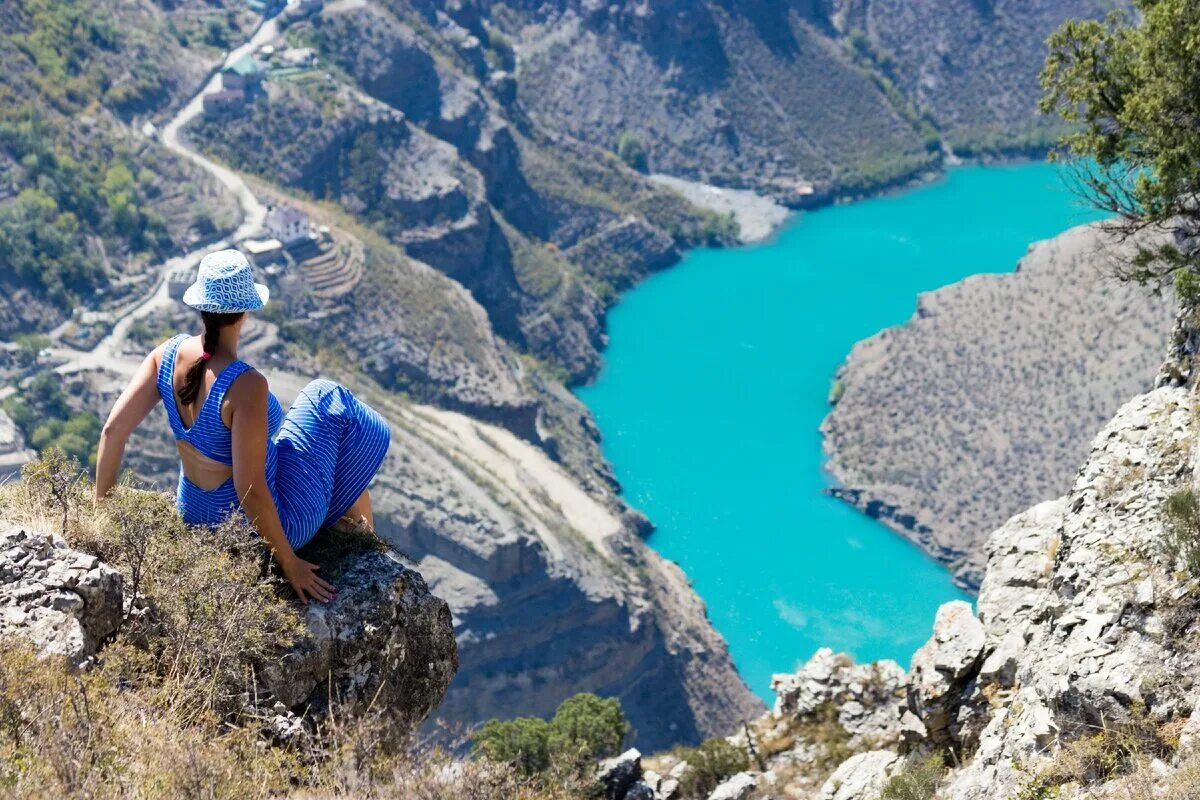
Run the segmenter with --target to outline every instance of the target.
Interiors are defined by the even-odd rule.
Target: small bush
[[[627,131],[622,133],[618,139],[617,148],[617,156],[631,168],[640,172],[645,172],[648,167],[646,151],[640,139],[633,133]]]
[[[1165,502],[1163,510],[1164,526],[1163,550],[1172,565],[1182,565],[1190,577],[1200,578],[1200,501],[1193,490],[1185,489],[1172,494]]]
[[[580,693],[563,701],[550,721],[534,717],[523,717],[507,721],[489,720],[474,735],[474,745],[476,752],[490,759],[511,764],[526,775],[550,772],[582,775],[591,771],[597,760],[618,753],[630,728],[616,699],[603,699],[593,694]]]
[[[523,717],[507,721],[489,720],[479,729],[474,738],[475,751],[492,760],[511,764],[524,774],[529,775],[546,771],[551,767],[550,736],[550,724],[544,719],[533,717]]]
[[[924,759],[909,763],[899,772],[891,777],[881,793],[880,800],[933,800],[946,769],[942,756],[935,754]]]
[[[706,798],[722,782],[733,775],[750,768],[750,759],[745,750],[734,745],[723,738],[713,738],[694,748],[679,748],[674,754],[690,766],[680,781],[680,788],[685,798]]]
[[[549,740],[551,752],[569,758],[573,757],[582,764],[590,766],[599,759],[616,755],[620,750],[629,728],[618,701],[613,698],[603,699],[591,693],[581,693],[562,701],[550,723]]]
[[[1058,796],[1058,787],[1070,784],[1086,786],[1102,784],[1115,779],[1129,787],[1141,782],[1143,772],[1152,760],[1169,758],[1177,745],[1177,738],[1169,726],[1163,728],[1146,716],[1143,711],[1135,708],[1129,719],[1121,724],[1108,724],[1059,748],[1050,761],[1031,777],[1016,800],[1041,800]],[[1127,796],[1139,798],[1152,796],[1131,791]],[[1195,795],[1181,795],[1189,798]]]

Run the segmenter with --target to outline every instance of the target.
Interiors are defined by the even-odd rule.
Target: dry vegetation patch
[[[180,522],[170,497],[122,486],[101,507],[93,508],[91,487],[76,463],[52,451],[26,469],[23,482],[0,486],[0,520],[26,528],[61,533],[71,546],[96,556],[123,572],[125,596],[122,625],[85,669],[76,669],[59,657],[42,657],[22,640],[0,641],[0,796],[23,798],[202,797],[206,798],[325,797],[402,797],[417,800],[556,800],[582,796],[580,786],[529,780],[508,766],[483,759],[467,762],[440,750],[417,746],[386,710],[335,703],[318,717],[299,719],[298,734],[282,738],[277,734],[281,710],[257,703],[256,672],[304,633],[298,608],[272,570],[269,557],[247,524],[233,520],[214,530],[192,528]],[[352,547],[376,547],[360,538],[347,539]],[[328,546],[346,554],[346,541]]]

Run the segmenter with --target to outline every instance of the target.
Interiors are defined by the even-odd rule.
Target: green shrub
[[[549,745],[552,753],[576,758],[583,763],[590,764],[599,759],[615,755],[619,752],[630,729],[616,698],[602,698],[590,693],[581,693],[562,701],[549,725]]]
[[[639,137],[631,132],[626,131],[619,136],[617,146],[617,156],[631,168],[640,172],[645,172],[648,167],[646,151]]]
[[[577,774],[589,771],[598,759],[617,754],[629,729],[617,699],[603,699],[591,693],[580,693],[563,701],[550,721],[532,717],[523,717],[507,721],[489,720],[474,735],[474,746],[477,752],[493,760],[511,764],[527,775],[555,770]]]
[[[72,409],[59,377],[49,372],[42,372],[36,376],[24,393],[12,396],[4,402],[3,407],[20,430],[30,446],[43,453],[50,448],[60,448],[68,456],[93,467],[102,424],[99,417],[91,410],[77,411]]]
[[[1184,489],[1173,494],[1165,501],[1163,509],[1164,527],[1164,535],[1162,545],[1164,552],[1173,565],[1181,565],[1191,577],[1200,578],[1200,500],[1192,489]]]
[[[730,743],[725,738],[713,738],[694,748],[678,748],[674,754],[682,760],[687,762],[690,768],[685,772],[679,784],[684,797],[702,799],[707,797],[718,785],[730,776],[749,769],[750,761],[746,751]]]
[[[495,761],[511,764],[525,774],[544,772],[551,767],[550,738],[550,724],[541,718],[523,717],[507,721],[489,720],[475,733],[474,746],[477,752]]]
[[[883,789],[880,800],[933,800],[946,769],[943,758],[939,753],[920,760],[906,764],[902,770],[891,777]]]

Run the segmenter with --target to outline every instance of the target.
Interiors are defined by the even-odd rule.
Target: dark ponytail
[[[218,347],[221,329],[236,322],[242,318],[244,312],[231,313],[201,312],[201,317],[204,324],[204,331],[202,335],[202,348],[204,353],[213,354]],[[179,398],[184,405],[190,406],[196,401],[202,388],[207,359],[200,357],[187,371],[184,384],[179,393]]]

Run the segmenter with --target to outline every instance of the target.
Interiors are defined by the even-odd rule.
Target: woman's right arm
[[[97,451],[95,495],[97,502],[105,498],[118,481],[125,447],[130,436],[160,400],[157,388],[157,373],[162,350],[161,346],[149,354],[114,405],[102,430]]]
[[[301,600],[306,603],[310,598],[325,602],[332,600],[334,588],[315,573],[319,567],[296,556],[285,535],[274,500],[266,483],[265,469],[268,437],[267,424],[268,388],[266,380],[259,372],[248,371],[235,380],[227,396],[232,406],[231,428],[234,484],[244,513],[270,548],[285,577]]]

